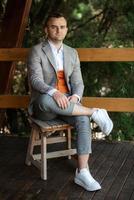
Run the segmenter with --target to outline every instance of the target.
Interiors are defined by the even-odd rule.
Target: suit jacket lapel
[[[42,49],[48,58],[50,62],[55,70],[56,72],[57,70],[55,60],[53,54],[51,50],[51,48],[48,42],[46,41],[45,41],[42,46]]]
[[[69,63],[69,58],[68,60],[69,56],[69,53],[67,47],[66,49],[66,45],[63,44],[63,57],[64,61],[63,62],[64,72],[66,80],[67,82],[67,78],[70,64]]]

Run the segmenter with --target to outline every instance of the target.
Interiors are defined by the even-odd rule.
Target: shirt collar
[[[63,43],[61,46],[59,50],[57,50],[57,49],[53,43],[49,40],[48,41],[48,42],[53,52],[58,53],[62,53],[63,51]]]

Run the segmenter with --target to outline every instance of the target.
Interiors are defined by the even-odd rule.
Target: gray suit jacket
[[[33,47],[30,52],[28,59],[28,74],[31,91],[31,99],[29,109],[30,114],[32,114],[32,105],[34,101],[35,101],[39,94],[44,94],[46,93],[55,87],[57,80],[57,76],[56,72],[57,72],[55,61],[49,44],[46,40],[45,42],[40,43]],[[69,91],[70,95],[75,94],[79,95],[81,99],[83,93],[84,87],[80,68],[80,64],[77,52],[76,50],[64,44],[63,43],[64,65],[64,70],[66,82],[69,89]]]

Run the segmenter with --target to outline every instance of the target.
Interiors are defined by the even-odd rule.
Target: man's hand
[[[56,102],[60,108],[65,109],[68,107],[69,103],[70,103],[68,99],[65,95],[58,91],[56,91],[53,95],[53,97]]]
[[[78,101],[78,97],[74,95],[70,96],[69,95],[68,99],[70,102],[77,103]]]

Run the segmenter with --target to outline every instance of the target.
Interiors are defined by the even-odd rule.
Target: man
[[[29,80],[31,88],[31,100],[29,108],[29,113],[35,117],[41,120],[49,120],[53,119],[58,116],[65,121],[70,123],[74,125],[76,129],[77,133],[77,143],[78,165],[74,179],[75,183],[81,186],[89,191],[93,191],[101,189],[100,185],[91,175],[88,166],[89,155],[91,152],[91,136],[90,123],[89,118],[91,117],[98,125],[104,134],[108,135],[110,133],[113,127],[113,124],[107,113],[105,109],[89,108],[85,107],[80,104],[80,101],[82,97],[84,87],[80,69],[80,65],[78,55],[75,49],[74,49],[62,43],[67,33],[67,22],[64,16],[60,13],[54,13],[49,15],[44,26],[44,31],[47,37],[47,40],[33,47],[29,56],[28,63],[28,70]]]

